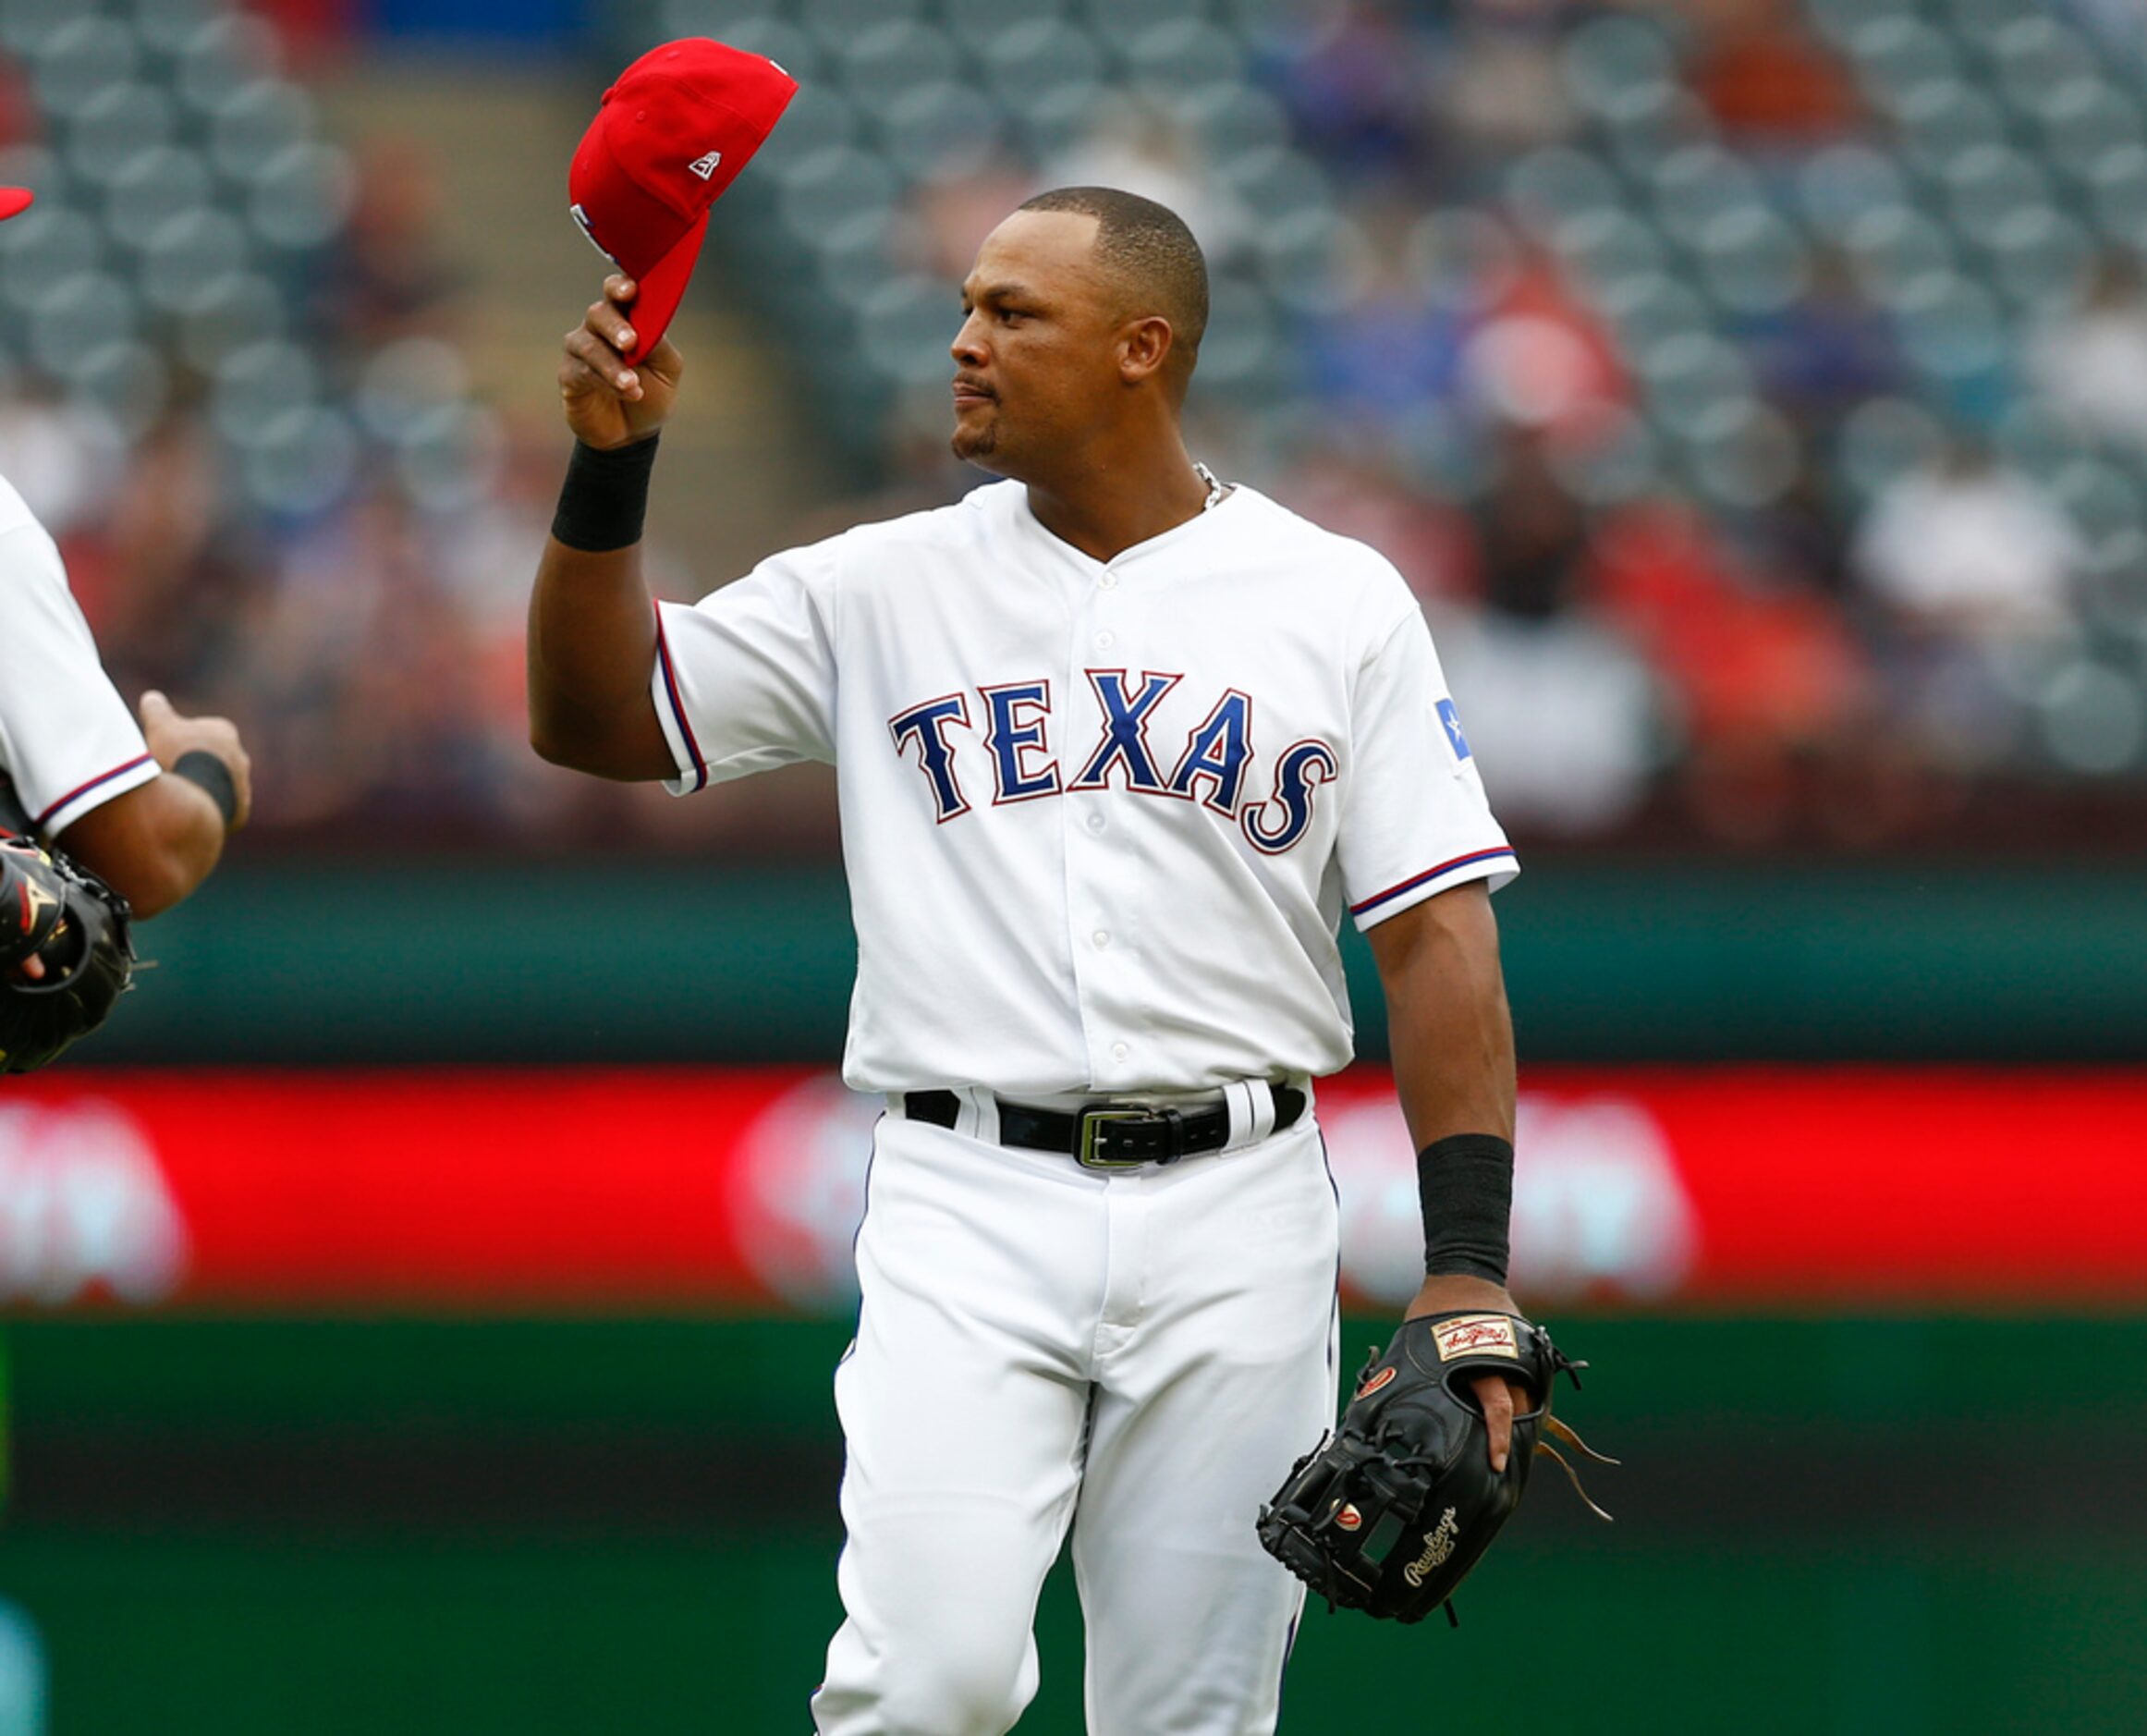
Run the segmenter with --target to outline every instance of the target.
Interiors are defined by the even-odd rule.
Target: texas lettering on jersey
[[[1238,689],[1226,690],[1173,755],[1159,753],[1150,733],[1157,708],[1184,678],[1144,670],[1136,680],[1125,668],[1083,670],[1094,699],[1097,733],[1069,776],[1054,750],[1052,684],[1043,678],[978,687],[947,694],[910,706],[888,720],[894,750],[918,764],[941,825],[972,812],[964,775],[981,790],[987,765],[994,806],[1116,788],[1144,795],[1199,803],[1237,823],[1250,845],[1266,854],[1279,854],[1299,843],[1311,825],[1317,788],[1338,776],[1339,759],[1331,745],[1315,738],[1298,741],[1278,756],[1263,800],[1247,801],[1251,764],[1253,700]],[[963,755],[957,730],[981,738],[982,754]]]

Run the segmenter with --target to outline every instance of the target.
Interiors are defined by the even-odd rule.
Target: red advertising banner
[[[523,1312],[846,1307],[853,1292],[849,1259],[877,1104],[802,1070],[650,1070],[566,1073],[50,1074],[0,1088],[0,1302],[6,1305]],[[1547,1072],[1532,1076],[1521,1105],[1514,1223],[1516,1290],[1538,1304],[1732,1308],[2137,1305],[2147,1299],[2147,1077],[2114,1072],[1733,1069]],[[1343,1206],[1345,1288],[1354,1300],[1391,1305],[1412,1290],[1421,1257],[1411,1151],[1386,1078],[1367,1069],[1321,1085],[1318,1109]]]

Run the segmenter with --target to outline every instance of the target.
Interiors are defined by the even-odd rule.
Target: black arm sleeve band
[[[234,825],[238,809],[237,783],[230,768],[219,756],[207,750],[197,749],[183,752],[171,767],[171,774],[194,783],[210,796],[219,810],[226,831]]]
[[[1482,1134],[1458,1134],[1444,1138],[1422,1149],[1418,1155],[1418,1170],[1425,1235],[1427,1275],[1468,1275],[1507,1283],[1514,1158],[1513,1145],[1503,1138]]]
[[[577,441],[566,475],[551,533],[562,544],[586,552],[604,553],[628,547],[641,541],[651,476],[660,436],[653,436],[628,446],[607,449],[593,448]]]

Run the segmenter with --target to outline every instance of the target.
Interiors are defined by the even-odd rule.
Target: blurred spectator
[[[1431,262],[1412,244],[1411,208],[1390,198],[1366,200],[1336,226],[1334,295],[1301,328],[1299,357],[1306,391],[1346,419],[1387,426],[1420,419],[1433,409],[1451,409],[1459,388],[1461,353],[1470,324],[1482,310],[1436,295],[1430,273]]]
[[[1575,123],[1575,110],[1559,66],[1558,6],[1481,0],[1460,8],[1430,98],[1466,160],[1481,162],[1555,142],[1568,135]]]
[[[1690,75],[1694,88],[1731,143],[1763,151],[1799,150],[1822,144],[1853,128],[1862,116],[1856,87],[1847,69],[1811,35],[1792,0],[1704,0],[1690,9],[1701,34]]]
[[[1512,424],[1552,431],[1583,431],[1600,421],[1605,409],[1625,404],[1629,394],[1615,345],[1604,328],[1569,290],[1555,266],[1539,255],[1526,261],[1501,287],[1496,302],[1470,332],[1461,358],[1461,382],[1468,397],[1489,425]]]
[[[1343,171],[1367,178],[1410,177],[1434,155],[1433,110],[1426,96],[1434,86],[1435,64],[1398,7],[1385,0],[1328,0],[1288,43],[1275,75],[1303,140]]]
[[[1460,615],[1433,617],[1440,652],[1475,754],[1509,825],[1535,834],[1568,838],[1598,837],[1630,820],[1643,804],[1665,744],[1655,683],[1642,661],[1613,632],[1584,617],[1529,622],[1502,615]]]
[[[1559,484],[1540,433],[1516,427],[1503,438],[1499,471],[1474,516],[1484,611],[1441,624],[1441,644],[1476,748],[1506,809],[1524,826],[1567,837],[1600,833],[1629,816],[1643,798],[1655,758],[1656,710],[1653,683],[1644,666],[1616,633],[1573,609],[1592,543],[1588,518]]]
[[[2058,507],[2022,476],[2001,464],[1986,445],[1962,436],[1934,464],[1910,472],[1882,493],[1857,534],[1856,567],[1868,591],[1900,627],[1913,633],[1964,642],[1996,641],[2043,633],[2069,622],[2072,583],[2086,558],[2080,538]]]
[[[1808,284],[1802,294],[1775,314],[1746,323],[1745,332],[1763,390],[1803,435],[1824,449],[1840,421],[1868,400],[1903,389],[1908,373],[1893,321],[1867,300],[1846,257],[1836,249],[1822,247],[1812,251]]]
[[[348,42],[371,8],[371,0],[250,0],[250,5],[275,21],[296,61],[304,62],[324,57],[330,50]]]
[[[2078,306],[2047,324],[2031,339],[2025,370],[2033,385],[2088,434],[2147,448],[2147,292],[2137,260],[2115,250],[2101,258]]]
[[[291,825],[363,815],[367,823],[482,825],[491,808],[491,782],[484,777],[480,685],[470,678],[480,660],[469,622],[439,584],[439,556],[405,500],[393,490],[375,486],[307,529],[287,550],[283,584],[254,610],[244,683],[247,700],[272,745],[255,768],[258,781],[277,790],[279,819]]]
[[[2073,529],[2056,505],[1973,439],[1959,439],[1937,461],[1906,476],[1881,495],[1859,532],[1855,551],[1860,578],[1883,613],[1873,636],[1885,677],[1891,726],[1924,764],[1967,772],[2001,762],[2016,749],[2034,685],[2031,668],[2071,638],[2070,592],[2085,556]]]
[[[50,382],[31,374],[0,398],[0,473],[9,478],[31,510],[55,538],[64,542],[83,520],[101,510],[124,466],[126,443],[113,420],[79,400],[70,400]],[[85,593],[78,581],[78,598]]]
[[[248,594],[269,584],[273,568],[260,542],[232,513],[216,441],[190,404],[182,400],[149,429],[128,456],[125,475],[109,493],[93,535],[80,538],[81,570],[95,600],[95,617],[113,645],[106,664],[128,687],[220,691],[244,658],[238,634]]]
[[[435,165],[422,151],[409,143],[374,141],[359,154],[357,196],[350,216],[322,266],[315,313],[324,336],[344,349],[364,351],[407,337],[451,336],[453,299],[459,281],[442,251],[444,189]]]
[[[43,128],[32,84],[23,69],[11,60],[0,58],[0,147],[29,143],[42,138]]]
[[[1040,187],[1104,186],[1119,188],[1153,200],[1175,211],[1193,232],[1213,264],[1227,259],[1249,238],[1251,224],[1240,202],[1209,169],[1197,141],[1160,105],[1141,98],[1120,96],[1101,105],[1086,135],[1067,151],[1045,164],[1036,184]]]
[[[1013,209],[1038,189],[1033,173],[1004,158],[979,168],[932,176],[920,180],[910,193],[911,213],[916,221],[902,231],[904,239],[918,248],[918,257],[902,262],[952,285],[966,278],[983,238]]]
[[[1846,507],[1818,456],[1807,448],[1784,493],[1752,515],[1748,531],[1757,564],[1777,589],[1807,588],[1838,603],[1850,590],[1851,570]]]
[[[1665,498],[1636,504],[1605,523],[1588,580],[1588,596],[1639,645],[1672,691],[1689,740],[1684,779],[1690,808],[1708,830],[1727,840],[1753,842],[1784,837],[1806,803],[1804,767],[1844,752],[1865,705],[1862,662],[1838,613],[1810,591],[1784,590],[1761,583],[1701,515],[1680,501]]]
[[[1514,428],[1505,437],[1497,477],[1475,514],[1484,602],[1494,613],[1528,621],[1545,621],[1564,614],[1573,601],[1590,543],[1590,528],[1581,507],[1565,489],[1549,459],[1544,440],[1524,428]]]

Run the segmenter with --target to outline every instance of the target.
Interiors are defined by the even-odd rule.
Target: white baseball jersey
[[[1205,1090],[1245,1078],[1326,1074],[1351,1058],[1349,1013],[1336,934],[1344,909],[1364,928],[1467,880],[1507,881],[1518,864],[1486,800],[1418,604],[1387,560],[1241,486],[1209,511],[1101,563],[1043,529],[1019,483],[1000,483],[947,507],[864,527],[775,557],[692,606],[660,604],[655,705],[679,769],[675,793],[796,761],[835,763],[860,959],[844,1076],[873,1093],[981,1084],[1010,1097]]]
[[[10,484],[0,478],[0,772],[12,780],[19,802],[43,835],[55,837],[88,812],[160,775],[134,717],[103,669],[93,639],[68,586],[58,549]]]

